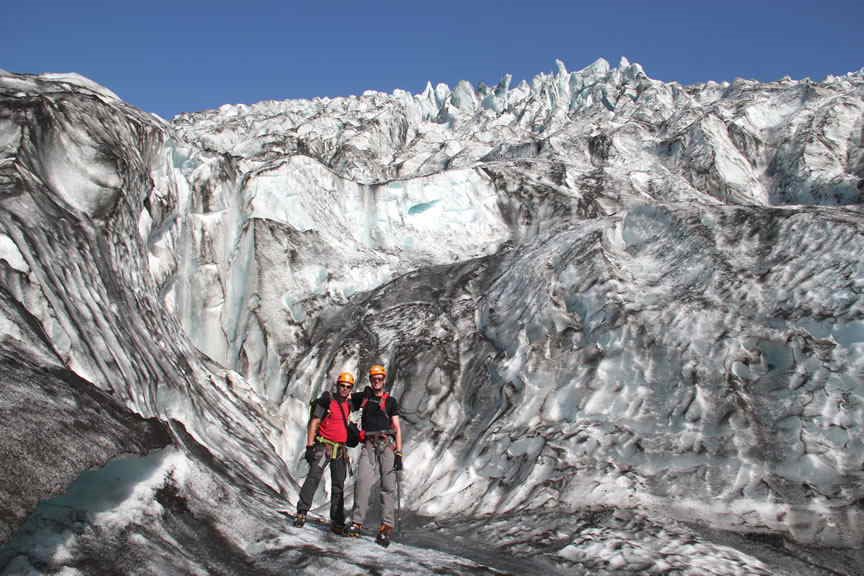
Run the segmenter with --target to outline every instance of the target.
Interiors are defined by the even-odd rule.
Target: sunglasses
[[[350,384],[344,384],[340,383],[339,385],[338,383],[339,388],[345,388],[350,389],[354,386]]]

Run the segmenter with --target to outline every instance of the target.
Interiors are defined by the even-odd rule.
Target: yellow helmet
[[[355,379],[354,375],[350,372],[341,372],[337,378],[337,383],[342,383],[342,382],[351,384],[353,386],[355,383]]]
[[[371,366],[369,370],[369,375],[370,377],[378,375],[387,377],[387,372],[386,368],[382,365],[375,364]]]

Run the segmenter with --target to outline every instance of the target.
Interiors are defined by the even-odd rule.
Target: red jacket
[[[341,403],[342,407],[340,409],[340,404],[336,399],[331,397],[328,414],[321,420],[317,434],[333,442],[345,443],[348,438],[347,425],[346,421],[350,413],[351,408],[350,401],[346,400]]]

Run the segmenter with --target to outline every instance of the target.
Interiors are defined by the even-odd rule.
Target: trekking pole
[[[396,471],[397,496],[396,519],[396,534],[401,536],[401,471]]]

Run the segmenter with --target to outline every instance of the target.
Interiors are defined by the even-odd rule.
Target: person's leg
[[[301,489],[297,506],[297,511],[298,515],[305,515],[312,506],[313,499],[327,462],[327,457],[322,446],[318,445],[315,449],[315,458],[310,465],[308,473]]]
[[[355,485],[355,495],[352,516],[352,521],[357,524],[364,525],[368,508],[370,492],[375,479],[375,472],[374,461],[375,451],[373,446],[368,443],[364,443],[361,449],[358,464],[357,478]]]
[[[344,485],[347,469],[347,463],[344,454],[340,454],[338,458],[330,461],[331,485],[331,498],[330,515],[331,525],[335,528],[342,528],[345,524],[344,497]],[[344,447],[339,450],[347,450]]]
[[[395,516],[397,481],[394,465],[395,456],[393,448],[388,445],[380,451],[378,458],[381,487],[382,519],[382,523],[391,527],[395,527]]]

